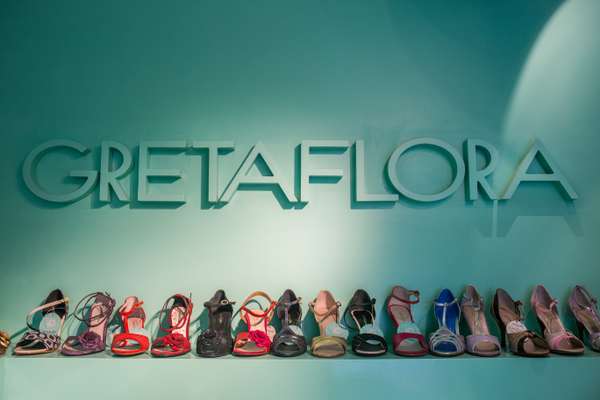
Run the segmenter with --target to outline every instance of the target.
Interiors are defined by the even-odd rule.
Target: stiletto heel
[[[14,350],[14,355],[32,355],[52,353],[60,348],[61,340],[61,334],[68,311],[68,300],[58,288],[50,293],[42,305],[33,309],[28,315],[26,321],[29,329],[17,344]],[[34,326],[34,315],[41,313],[42,317],[37,326]],[[7,340],[6,347],[8,347],[9,340]]]
[[[549,349],[547,344],[544,339],[534,332],[527,329],[523,322],[524,318],[521,309],[522,303],[519,301],[514,301],[506,291],[502,289],[497,289],[492,304],[492,314],[495,318],[501,333],[502,346],[508,351],[520,356],[533,357],[541,357],[549,355]]]
[[[467,286],[461,302],[462,313],[471,331],[471,335],[467,336],[466,341],[466,348],[469,353],[477,356],[492,357],[500,355],[501,350],[501,346],[497,338],[490,334],[484,311],[484,306],[483,301],[476,289],[472,286]]]
[[[192,299],[180,294],[176,294],[166,300],[159,314],[159,328],[167,335],[156,338],[152,344],[151,354],[156,357],[173,357],[183,355],[187,353],[192,349],[189,340],[189,329],[193,307]],[[168,327],[162,327],[163,318],[168,311]]]
[[[510,350],[508,343],[509,343],[506,327],[499,315],[498,316],[496,303],[497,299],[497,296],[494,296],[491,307],[491,313],[495,320],[499,329],[500,333],[500,343],[502,348],[505,351],[509,352]]]
[[[584,346],[581,340],[570,332],[566,330],[560,319],[557,306],[558,301],[550,296],[544,286],[538,285],[534,290],[531,297],[531,305],[536,314],[539,323],[551,351],[558,354],[571,355],[581,355],[584,351]]]
[[[592,350],[596,351],[600,351],[600,315],[597,306],[597,300],[590,295],[584,287],[578,285],[573,290],[569,298],[569,304],[571,311],[575,317],[581,341],[584,342],[584,336],[587,336],[588,343]]]
[[[96,292],[85,296],[78,304],[75,308],[73,316],[87,326],[87,330],[79,336],[72,336],[66,339],[62,346],[61,353],[68,356],[78,356],[87,355],[104,351],[106,346],[107,329],[115,304],[115,300],[107,293]]]
[[[578,321],[576,322],[577,328],[578,336],[580,339],[580,340],[584,341],[585,329],[584,325],[580,322]]]
[[[507,348],[506,344],[507,344],[506,330],[504,328],[499,326],[500,330],[500,341],[501,347],[505,349]]]

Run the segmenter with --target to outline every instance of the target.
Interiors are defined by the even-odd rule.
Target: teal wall
[[[26,313],[57,286],[76,301],[90,291],[107,290],[120,301],[133,293],[143,298],[149,311],[157,311],[166,297],[175,292],[193,293],[197,316],[204,300],[220,287],[239,302],[252,290],[263,289],[276,296],[289,286],[307,301],[326,287],[345,304],[355,289],[364,287],[382,303],[394,283],[421,290],[424,299],[416,314],[421,327],[432,328],[430,302],[438,290],[447,286],[459,294],[465,284],[474,284],[488,297],[498,286],[525,300],[534,284],[543,283],[563,302],[571,286],[580,282],[600,296],[600,221],[599,202],[600,90],[599,1],[493,1],[389,1],[119,2],[55,2],[5,1],[0,12],[0,165],[2,238],[0,242],[0,327],[13,332],[23,328]],[[393,207],[361,207],[351,201],[347,177],[336,185],[312,185],[313,201],[301,210],[282,207],[270,191],[240,191],[228,207],[207,210],[201,196],[202,157],[187,155],[157,157],[157,165],[184,169],[186,179],[155,191],[186,191],[189,202],[177,208],[139,204],[99,204],[98,192],[70,206],[56,206],[38,200],[28,193],[20,177],[21,164],[30,150],[48,139],[69,138],[94,148],[94,156],[77,160],[58,153],[43,160],[40,178],[56,191],[69,189],[60,179],[74,166],[96,167],[100,141],[113,139],[135,150],[140,140],[234,140],[237,150],[222,159],[223,186],[255,141],[264,141],[286,176],[292,179],[295,147],[304,139],[365,139],[369,188],[389,187],[383,178],[384,162],[396,145],[418,136],[438,137],[461,149],[465,138],[481,138],[497,145],[503,161],[493,183],[502,189],[533,138],[542,140],[581,197],[568,203],[552,184],[523,185],[511,201],[499,204],[496,211],[490,201],[466,202],[464,186],[448,200],[426,206],[403,199]],[[401,180],[417,191],[432,192],[444,186],[451,176],[444,158],[430,151],[414,151],[401,161]],[[348,159],[337,156],[322,161],[322,166],[348,168]],[[391,333],[384,314],[381,323]]]

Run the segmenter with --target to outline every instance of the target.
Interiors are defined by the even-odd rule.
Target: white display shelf
[[[496,358],[483,358],[466,355],[453,358],[442,358],[431,356],[416,358],[404,358],[390,354],[375,358],[363,358],[351,354],[335,359],[319,359],[308,354],[293,358],[281,358],[270,356],[244,358],[229,356],[213,359],[201,358],[194,354],[168,359],[158,359],[145,355],[129,358],[115,357],[105,353],[82,357],[65,357],[57,354],[28,357],[7,356],[0,360],[0,377],[2,400],[79,398],[92,400],[101,399],[276,399],[377,399],[396,398],[419,399],[444,399],[448,398],[497,400],[530,398],[545,399],[600,399],[600,355],[589,351],[581,357],[553,356],[542,359],[524,358],[506,354]]]

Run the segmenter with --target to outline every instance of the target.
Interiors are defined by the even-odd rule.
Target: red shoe
[[[167,299],[159,315],[159,324],[162,325],[164,313],[169,311],[169,328],[160,327],[161,330],[168,333],[164,336],[156,338],[152,345],[151,354],[157,357],[170,357],[179,356],[190,352],[191,348],[189,340],[189,329],[193,306],[191,299],[180,294],[176,294]]]
[[[244,356],[259,356],[269,353],[273,338],[275,335],[275,329],[269,325],[274,313],[277,302],[272,299],[269,295],[261,291],[251,293],[242,304],[240,311],[241,316],[248,328],[248,332],[240,332],[236,338],[233,351],[233,355]],[[262,307],[255,297],[262,297],[268,301],[269,305],[265,311],[262,311]],[[260,310],[253,310],[248,308],[249,303],[259,304]]]
[[[115,355],[124,356],[131,356],[144,353],[150,348],[150,343],[148,334],[144,328],[146,317],[145,313],[142,307],[143,303],[136,296],[131,296],[126,298],[124,303],[119,310],[123,326],[123,332],[115,335],[112,341],[111,350]]]
[[[422,356],[428,354],[428,347],[425,338],[415,323],[412,313],[411,306],[419,302],[419,291],[408,290],[401,286],[395,286],[392,290],[390,297],[388,298],[387,309],[389,315],[396,327],[396,332],[393,336],[393,346],[394,352],[398,355],[412,357]]]

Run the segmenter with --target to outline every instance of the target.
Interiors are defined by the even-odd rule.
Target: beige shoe
[[[314,301],[309,304],[320,330],[320,336],[313,338],[311,348],[313,355],[318,357],[329,358],[339,357],[345,354],[347,346],[346,340],[348,335],[348,331],[339,325],[339,310],[341,303],[337,302],[329,291],[323,290],[318,293]]]

